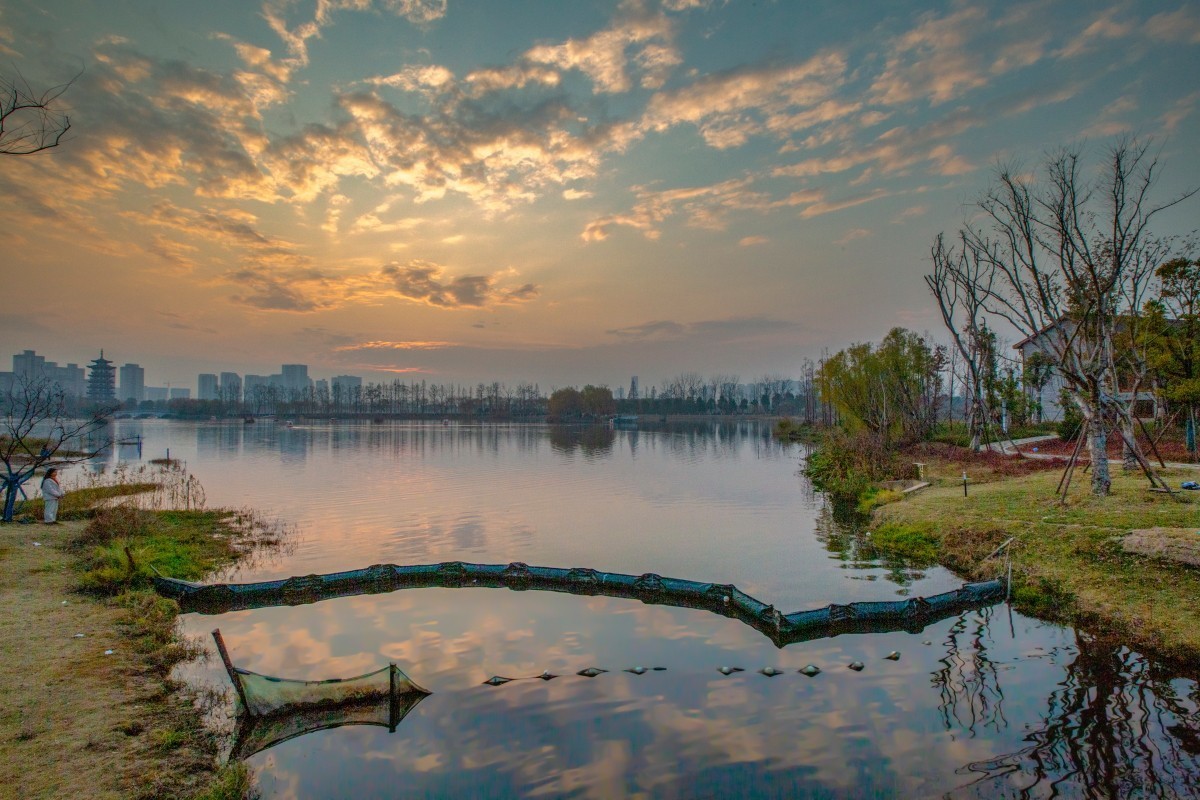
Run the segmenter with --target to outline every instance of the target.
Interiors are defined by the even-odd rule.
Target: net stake
[[[249,705],[240,679],[232,663],[219,629],[214,629],[211,633],[228,674],[243,707],[248,715],[253,716]]]
[[[389,732],[394,733],[399,721],[399,706],[396,683],[398,668],[394,663],[389,663]]]

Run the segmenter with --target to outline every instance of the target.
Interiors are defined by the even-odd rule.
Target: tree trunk
[[[1092,470],[1092,494],[1098,496],[1107,496],[1111,491],[1111,482],[1107,452],[1107,435],[1102,414],[1097,414],[1088,421],[1088,444]]]
[[[1134,441],[1133,419],[1131,415],[1128,420],[1121,423],[1123,431],[1125,435],[1122,444],[1122,470],[1128,472],[1140,469],[1139,461],[1131,446]]]
[[[1185,435],[1185,439],[1190,461],[1197,462],[1197,447],[1196,410],[1194,405],[1189,407],[1189,413]]]

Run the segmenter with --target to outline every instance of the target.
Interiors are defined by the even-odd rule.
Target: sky
[[[645,388],[682,372],[736,375],[745,383],[769,374],[799,376],[804,359],[881,337],[894,325],[936,333],[942,323],[922,280],[934,235],[960,227],[999,163],[1031,170],[1054,148],[1079,143],[1094,161],[1122,135],[1150,139],[1166,168],[1156,191],[1164,198],[1200,183],[1200,3],[1160,2],[865,2],[861,0],[580,0],[215,0],[211,2],[12,0],[0,7],[0,73],[44,87],[75,79],[59,101],[73,127],[59,148],[30,156],[0,156],[0,213],[5,221],[0,356],[30,348],[60,363],[106,357],[143,364],[148,385],[193,385],[198,372],[271,373],[282,363],[308,363],[311,375],[357,374],[376,379],[623,386],[636,374]],[[1161,234],[1200,228],[1200,198],[1159,217]]]

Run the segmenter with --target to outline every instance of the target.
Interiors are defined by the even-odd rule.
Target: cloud
[[[681,337],[687,330],[686,326],[677,322],[665,320],[643,323],[638,325],[606,330],[607,334],[626,340],[643,341],[649,339],[671,338],[672,339]]]
[[[983,60],[977,50],[968,46],[978,31],[990,28],[986,23],[986,10],[980,6],[960,6],[957,10],[945,16],[930,13],[923,16],[919,25],[894,39],[883,72],[873,80],[870,91],[874,101],[884,105],[907,104],[920,97],[927,97],[934,106],[949,101],[969,90],[981,87],[988,82]]]
[[[671,22],[664,14],[650,11],[643,3],[636,0],[624,0],[612,25],[583,39],[570,39],[559,44],[535,46],[524,53],[523,59],[530,63],[548,65],[564,70],[578,69],[591,80],[597,92],[610,94],[626,92],[632,88],[631,68],[641,75],[640,84],[645,88],[659,88],[672,69],[681,62],[681,57],[671,42],[672,34]]]
[[[294,0],[266,0],[262,7],[262,16],[270,27],[283,42],[299,66],[307,66],[309,62],[308,40],[320,37],[322,28],[332,25],[335,12],[346,11],[364,12],[378,8],[418,26],[425,27],[445,16],[447,9],[447,0],[379,0],[378,4],[369,0],[317,0],[313,19],[290,26],[286,18],[288,12],[295,4]]]
[[[629,212],[604,215],[587,223],[580,237],[586,242],[602,241],[608,238],[614,226],[625,226],[639,230],[648,238],[655,239],[659,237],[661,223],[678,213],[684,214],[689,226],[713,230],[725,229],[728,213],[735,211],[749,211],[761,213],[777,209],[804,205],[820,201],[825,196],[822,190],[799,190],[777,198],[753,187],[758,177],[752,175],[708,185],[664,190],[651,190],[644,187],[634,187],[639,200]]]
[[[919,204],[910,207],[902,211],[891,219],[892,224],[900,224],[914,218],[923,216],[929,212],[929,205]]]
[[[716,342],[747,341],[797,331],[801,327],[795,322],[758,316],[742,316],[722,319],[683,323],[671,320],[660,320],[608,330],[604,332],[624,342],[673,341],[700,339]]]
[[[343,345],[333,348],[339,352],[373,350],[432,350],[455,346],[451,343],[443,341],[386,341],[376,340]]]
[[[1091,51],[1099,44],[1126,37],[1135,30],[1132,22],[1116,20],[1117,15],[1120,11],[1120,7],[1112,7],[1102,12],[1081,32],[1059,51],[1057,55],[1061,58],[1072,58]]]
[[[446,278],[442,267],[427,261],[414,261],[403,265],[393,264],[383,267],[380,273],[400,297],[432,306],[446,308],[478,308],[486,306],[525,302],[536,298],[540,293],[540,289],[531,283],[508,289],[499,287],[499,277],[495,275],[467,275],[454,278]]]
[[[506,66],[476,69],[466,74],[467,93],[472,96],[479,97],[489,93],[503,90],[522,89],[530,85],[548,87],[557,87],[561,81],[561,76],[557,70],[536,65],[520,63]]]
[[[844,81],[847,65],[843,54],[831,50],[800,63],[744,67],[703,77],[681,88],[658,93],[650,99],[637,125],[638,134],[663,132],[676,125],[687,124],[696,126],[705,142],[716,149],[739,147],[753,136],[768,132],[781,138],[847,117],[862,108],[858,102],[834,100],[832,95]]]
[[[397,73],[385,76],[375,76],[362,80],[364,84],[397,88],[410,92],[435,93],[447,90],[454,85],[454,74],[447,68],[435,65],[425,65],[423,66],[407,66]]]
[[[793,164],[775,168],[773,174],[777,176],[808,177],[839,173],[868,165],[887,174],[899,173],[926,162],[936,173],[946,175],[960,174],[971,169],[971,165],[955,153],[952,147],[945,141],[986,122],[986,116],[965,106],[917,129],[900,126],[884,131],[871,144],[863,145],[846,144],[837,155],[811,158]]]
[[[377,167],[386,185],[411,188],[416,202],[427,202],[454,193],[466,196],[487,212],[496,212],[536,199],[543,190],[593,175],[601,158],[593,144],[571,132],[578,116],[561,97],[535,100],[529,104],[513,103],[493,111],[455,96],[447,98],[434,114],[405,113],[375,93],[354,92],[340,97],[338,103],[350,118],[358,138],[365,142],[370,163]]]
[[[312,266],[307,258],[280,253],[248,256],[241,267],[226,273],[221,280],[237,287],[233,300],[264,311],[316,312],[358,303],[377,303],[398,299],[444,309],[474,309],[526,303],[540,296],[540,287],[531,283],[511,285],[514,270],[503,270],[487,275],[448,276],[444,267],[432,262],[417,260],[403,264],[393,263],[365,273]]]
[[[864,228],[852,228],[833,242],[843,246],[854,240],[872,237],[872,232]]]
[[[1180,42],[1192,44],[1200,43],[1200,14],[1195,7],[1186,4],[1173,12],[1165,12],[1154,15],[1147,20],[1144,27],[1146,34],[1156,40],[1171,42]]]
[[[802,218],[809,218],[839,211],[874,201],[890,195],[890,191],[883,189],[876,189],[872,191],[837,200],[833,200],[815,203],[802,210],[800,214]]]
[[[755,235],[756,236],[748,236],[744,237],[739,240],[739,245],[745,247],[760,245],[770,241],[767,237]]]

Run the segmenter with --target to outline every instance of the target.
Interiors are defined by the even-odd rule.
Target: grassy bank
[[[1125,553],[1120,541],[1130,530],[1157,527],[1200,530],[1200,497],[1186,491],[1173,496],[1149,492],[1144,477],[1115,470],[1111,497],[1091,497],[1086,476],[1076,479],[1066,506],[1059,503],[1055,493],[1061,470],[1048,464],[1026,474],[1011,474],[1011,469],[990,470],[970,465],[970,453],[958,458],[950,451],[940,454],[925,453],[926,471],[934,486],[875,510],[872,540],[876,547],[926,563],[941,562],[969,579],[996,577],[1003,562],[982,560],[1006,538],[1017,537],[1012,548],[1014,599],[1019,609],[1044,618],[1112,628],[1141,649],[1178,660],[1200,660],[1200,571],[1162,558]],[[1173,486],[1196,476],[1194,471],[1163,473]],[[967,497],[963,496],[961,473],[965,468],[970,482]]]
[[[0,584],[8,607],[0,622],[0,783],[22,797],[203,798],[241,798],[250,793],[249,777],[243,765],[217,768],[217,740],[203,725],[197,699],[169,678],[172,668],[198,651],[177,633],[178,605],[153,593],[149,580],[151,565],[176,577],[198,578],[234,563],[273,539],[273,534],[244,516],[222,511],[150,511],[121,506],[68,514],[64,503],[64,516],[87,516],[58,526],[12,525],[0,528]],[[77,503],[104,501],[131,493],[127,487],[94,487],[67,495]]]

